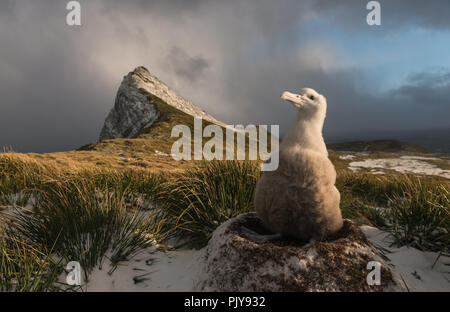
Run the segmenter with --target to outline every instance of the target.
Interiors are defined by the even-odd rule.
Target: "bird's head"
[[[296,109],[301,113],[309,116],[322,115],[324,116],[326,112],[327,102],[325,97],[314,90],[310,88],[304,88],[297,94],[286,91],[281,95],[281,99],[291,102]]]

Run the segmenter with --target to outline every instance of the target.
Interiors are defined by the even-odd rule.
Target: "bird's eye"
[[[315,98],[312,94],[311,96],[310,94],[309,99],[314,100]]]

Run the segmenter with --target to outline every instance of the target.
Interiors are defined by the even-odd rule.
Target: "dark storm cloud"
[[[450,107],[449,103],[450,95],[448,72],[438,74],[433,70],[413,74],[403,86],[374,95],[368,91],[357,87],[364,78],[353,69],[341,69],[330,71],[300,68],[288,60],[264,66],[247,72],[241,79],[246,82],[244,86],[231,85],[228,90],[232,96],[230,102],[243,103],[241,109],[246,113],[233,117],[243,123],[247,123],[256,121],[263,123],[280,124],[282,134],[287,130],[294,117],[295,111],[290,104],[279,99],[281,92],[285,90],[297,92],[304,87],[312,87],[327,97],[328,106],[327,119],[325,126],[325,136],[329,139],[343,138],[347,139],[372,132],[383,132],[394,133],[401,130],[448,127],[448,117],[450,113]]]
[[[379,0],[381,7],[382,25],[391,27],[396,26],[418,25],[423,27],[437,29],[446,29],[450,28],[450,21],[449,17],[450,7],[450,1],[431,0],[427,1],[419,0]],[[329,0],[316,0],[311,2],[313,10],[320,14],[326,14],[330,20],[340,25],[346,25],[352,27],[365,25],[366,21],[366,16],[361,12],[368,12],[366,6],[369,1],[363,0],[345,0],[341,1]]]
[[[209,11],[219,10],[225,7],[233,7],[236,14],[241,14],[252,20],[262,28],[264,33],[275,33],[284,32],[291,26],[295,26],[297,21],[302,19],[311,12],[315,12],[319,14],[327,14],[323,17],[340,25],[366,25],[366,16],[368,12],[365,5],[371,0],[343,0],[339,1],[333,0],[281,0],[277,1],[267,0],[226,1],[212,0],[192,0],[188,1],[182,0],[154,0],[150,1],[144,0],[127,1],[117,0],[108,0],[104,7],[109,12],[125,11],[134,13],[145,11],[156,11],[167,16],[178,16],[187,12],[197,12],[199,8],[206,7]],[[415,24],[431,28],[450,28],[449,14],[450,10],[450,1],[434,0],[380,0],[383,22],[390,26],[394,26]]]
[[[9,20],[13,19],[16,8],[16,1],[12,0],[5,0],[0,2],[0,18],[3,20]]]
[[[148,14],[155,13],[166,18],[181,19],[186,15],[195,15],[196,18],[203,19],[211,14],[215,14],[222,15],[230,19],[230,23],[211,25],[213,27],[223,26],[224,33],[227,33],[227,26],[230,27],[234,16],[240,22],[238,27],[245,27],[246,23],[250,21],[255,26],[254,31],[274,39],[274,35],[292,33],[297,30],[297,26],[302,22],[310,9],[313,0],[300,1],[296,0],[233,0],[229,1],[217,0],[173,0],[169,1],[165,0],[154,0],[150,1],[144,0],[127,1],[117,0],[109,0],[104,2],[103,7],[104,12],[114,15],[118,12],[133,14],[140,14],[144,13]]]
[[[210,66],[207,60],[200,56],[193,57],[188,55],[184,50],[178,47],[174,46],[170,51],[167,57],[166,61],[169,66],[173,66],[175,73],[182,78],[187,80],[189,82],[195,82],[199,78],[203,76],[204,72]]]
[[[443,69],[441,69],[411,74],[408,80],[408,83],[388,93],[388,95],[396,101],[399,107],[406,107],[411,103],[413,103],[413,108],[418,110],[418,112],[429,112],[433,114],[449,114],[450,98],[450,72]],[[439,119],[438,115],[434,116]]]
[[[179,14],[184,11],[194,11],[198,9],[200,5],[207,5],[218,2],[217,0],[188,0],[190,1],[182,0],[151,0],[153,1],[143,0],[126,1],[118,0],[109,0],[104,3],[104,10],[111,12],[118,12],[118,11],[131,13],[135,14],[139,12],[146,11],[156,11],[160,13],[165,15],[170,14]]]
[[[449,124],[448,119],[450,112],[450,78],[449,71],[430,69],[422,72],[411,74],[405,83],[399,87],[376,95],[358,92],[344,87],[345,96],[340,98],[336,97],[336,103],[350,103],[342,112],[346,113],[347,117],[343,115],[330,125],[332,130],[341,130],[350,132],[352,127],[368,132],[375,132],[403,130],[446,128]],[[336,117],[336,113],[331,107],[331,114]]]
[[[432,70],[426,72],[414,73],[410,74],[408,78],[408,82],[414,85],[419,86],[437,86],[439,87],[443,85],[450,85],[450,72],[444,68],[440,68]]]
[[[12,12],[15,7],[15,1],[13,0],[2,0],[4,1],[0,2],[0,14],[8,14]]]
[[[98,123],[104,114],[102,106],[110,103],[113,93],[107,96],[101,95],[105,91],[114,92],[113,88],[109,90],[99,72],[91,71],[85,66],[89,51],[84,51],[75,45],[73,38],[77,33],[66,27],[60,27],[60,22],[64,23],[65,2],[39,1],[42,6],[30,7],[22,12],[22,17],[13,22],[12,20],[0,21],[0,146],[11,146],[18,151],[32,151],[37,152],[67,150],[86,144],[101,127]],[[23,1],[17,1],[18,10],[30,4]]]
[[[208,90],[207,77],[219,85],[221,90],[228,90],[222,82],[229,80],[237,81],[234,73],[218,72],[207,55],[215,52],[215,60],[220,59],[223,67],[243,61],[254,53],[250,45],[262,41],[261,49],[266,49],[268,43],[278,34],[289,29],[293,30],[300,20],[288,8],[291,1],[280,1],[277,5],[270,1],[226,3],[222,1],[80,1],[83,11],[81,28],[70,28],[65,25],[66,3],[47,0],[31,1],[19,0],[1,2],[2,12],[12,19],[0,19],[0,92],[2,99],[0,118],[0,146],[12,146],[18,151],[32,151],[39,152],[72,149],[96,140],[105,116],[113,104],[115,93],[123,75],[137,66],[144,65],[178,91],[212,113],[221,113],[228,98],[211,93],[205,96],[199,90]],[[227,103],[228,120],[233,121],[241,103]],[[235,60],[234,49],[240,50],[239,60]],[[222,49],[211,50],[211,45],[221,45]],[[201,33],[196,32],[188,27],[197,27]],[[187,39],[180,35],[181,30],[185,32]]]

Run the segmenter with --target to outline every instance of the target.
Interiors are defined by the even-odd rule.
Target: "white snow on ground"
[[[142,252],[132,260],[126,263],[119,264],[114,272],[110,275],[108,272],[110,269],[109,261],[105,261],[102,269],[97,269],[91,274],[87,285],[82,286],[84,291],[93,292],[103,291],[110,292],[163,292],[168,291],[172,292],[189,291],[194,291],[194,282],[200,272],[201,264],[201,260],[204,250],[180,250],[163,252],[150,248]]]
[[[399,158],[403,159],[407,159],[420,160],[442,160],[442,159],[434,157],[430,157],[416,156],[402,156]]]
[[[105,291],[131,291],[135,292],[156,291],[194,291],[194,283],[198,278],[203,264],[204,250],[183,250],[163,252],[150,248],[139,255],[132,261],[119,265],[112,275],[108,275],[109,265],[104,265],[103,270],[95,269],[88,284],[83,286],[83,290],[90,292]],[[450,257],[442,256],[435,252],[423,252],[417,249],[404,246],[400,248],[392,247],[389,233],[367,226],[361,226],[363,231],[372,243],[383,250],[393,266],[392,270],[400,275],[410,291],[450,291]],[[143,278],[141,282],[134,282]]]
[[[164,156],[170,156],[170,155],[164,152],[158,151],[160,150],[155,150],[155,154],[157,155]]]
[[[390,247],[391,243],[390,234],[368,226],[362,226],[361,228],[373,244],[386,250],[386,255],[394,266],[392,270],[400,275],[406,284],[407,288],[411,291],[450,291],[450,257],[440,256],[439,258],[439,253],[433,252],[424,252],[417,249],[404,246],[399,248],[395,247]]]
[[[407,173],[425,175],[431,175],[444,177],[450,179],[450,170],[441,169],[434,165],[424,161],[418,159],[413,156],[404,156],[400,158],[382,159],[367,159],[363,161],[357,161],[349,163],[349,169],[356,171],[360,170],[362,168],[387,169],[394,170],[401,173]],[[373,173],[380,173],[380,171],[376,171]]]
[[[357,156],[351,155],[340,155],[339,158],[343,160],[351,160],[355,158]]]
[[[20,193],[16,193],[18,194],[12,194],[11,193],[10,198],[12,205],[0,205],[0,217],[4,216],[5,218],[11,217],[15,215],[19,209],[26,212],[31,212],[34,210],[34,206],[36,201],[36,199],[33,195],[29,197],[28,203],[24,206],[26,207],[17,206],[17,203],[22,196],[24,196]]]

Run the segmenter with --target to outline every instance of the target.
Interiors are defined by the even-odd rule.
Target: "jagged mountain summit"
[[[189,128],[191,134],[199,130],[200,125],[203,132],[207,126],[214,124],[220,126],[223,134],[230,128],[237,135],[230,143],[227,139],[223,146],[214,146],[214,153],[223,152],[223,158],[228,157],[225,151],[232,147],[236,159],[239,151],[237,144],[239,132],[246,136],[244,152],[249,159],[250,154],[258,156],[258,144],[255,144],[247,131],[230,127],[210,115],[178,94],[143,67],[139,67],[124,77],[117,93],[114,106],[107,116],[100,135],[100,142],[94,142],[83,146],[76,150],[80,152],[87,152],[96,151],[95,156],[89,155],[90,162],[95,158],[96,165],[104,165],[110,167],[122,167],[137,166],[156,171],[178,171],[195,165],[195,162],[179,161],[171,158],[173,145],[180,138],[171,136],[173,128],[178,125],[183,125]],[[211,140],[205,135],[202,139],[202,146]],[[267,140],[272,144],[272,134],[267,134]],[[200,123],[196,123],[194,117],[198,117],[204,120]],[[194,137],[190,136],[191,146],[194,146]],[[260,134],[264,128],[256,127]],[[195,156],[191,147],[191,159]],[[78,153],[79,157],[84,153]]]
[[[135,137],[145,129],[150,128],[157,120],[160,114],[157,107],[152,99],[148,96],[149,94],[160,99],[169,105],[185,113],[194,117],[200,117],[217,125],[226,126],[223,122],[217,120],[195,105],[172,90],[164,83],[152,74],[145,67],[140,66],[125,76],[119,88],[116,98],[114,106],[108,115],[106,119],[100,134],[100,141],[118,138],[131,138]]]

